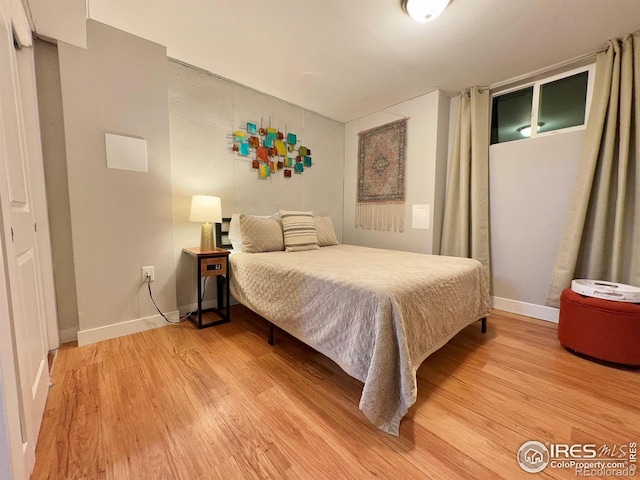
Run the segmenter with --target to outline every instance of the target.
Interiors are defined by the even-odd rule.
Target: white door
[[[31,472],[35,461],[35,447],[48,391],[49,379],[47,363],[47,339],[40,269],[30,186],[26,142],[16,55],[11,24],[6,14],[0,20],[0,207],[5,250],[3,254],[7,268],[12,326],[11,333],[17,367],[16,375],[19,383],[19,405],[23,452],[26,472]]]

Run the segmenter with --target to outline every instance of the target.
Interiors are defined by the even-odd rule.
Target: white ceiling
[[[400,0],[88,0],[90,18],[167,46],[168,56],[293,103],[339,121],[348,121],[440,88],[450,94],[473,85],[490,85],[569,60],[605,47],[607,39],[621,36],[640,28],[640,0],[454,0],[440,17],[428,23],[417,23],[401,10]]]

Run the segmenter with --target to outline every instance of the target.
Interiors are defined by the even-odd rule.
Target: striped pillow
[[[315,227],[313,212],[290,211],[280,210],[280,214],[282,222],[285,250],[291,252],[318,249],[318,239]]]

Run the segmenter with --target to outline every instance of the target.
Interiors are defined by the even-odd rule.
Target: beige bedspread
[[[490,308],[489,290],[481,264],[475,260],[377,249],[347,245],[339,245],[303,252],[237,253],[231,256],[231,293],[241,303],[333,360],[347,373],[364,383],[359,407],[374,425],[388,433],[398,435],[400,420],[416,400],[417,388],[416,371],[427,356],[442,346],[465,326],[489,314]]]

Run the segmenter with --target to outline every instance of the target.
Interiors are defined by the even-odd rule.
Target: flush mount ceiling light
[[[415,20],[421,22],[425,22],[433,19],[440,15],[445,9],[451,0],[401,0],[402,8]]]
[[[532,126],[529,125],[518,128],[517,131],[524,137],[530,137],[531,133],[531,127]],[[544,122],[539,122],[537,128],[537,132],[539,132],[541,127],[544,126]]]

